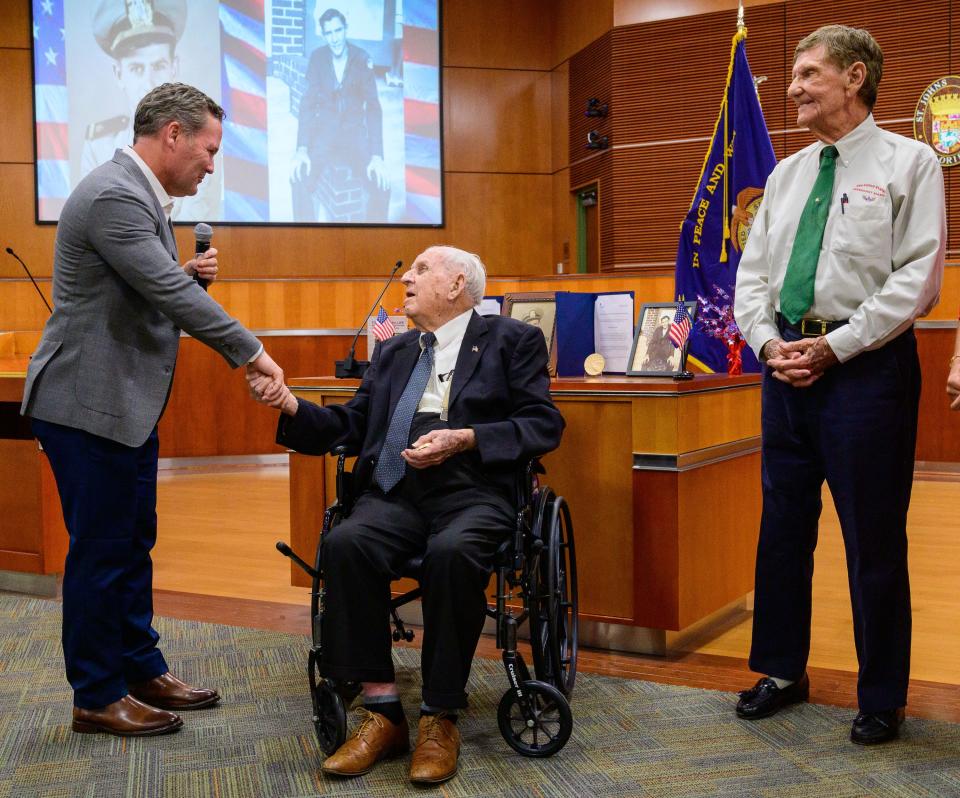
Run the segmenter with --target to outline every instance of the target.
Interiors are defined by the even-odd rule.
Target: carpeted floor
[[[392,797],[432,792],[450,796],[756,796],[851,798],[858,796],[960,796],[960,725],[908,719],[900,743],[865,749],[848,743],[850,710],[806,704],[756,724],[735,719],[732,694],[580,674],[573,702],[575,729],[565,749],[549,760],[526,759],[509,750],[497,731],[495,711],[506,684],[499,661],[477,660],[471,680],[471,708],[460,721],[464,744],[459,776],[438,790],[414,789],[406,780],[407,759],[384,763],[359,780],[329,780],[319,775],[320,754],[313,735],[305,675],[307,637],[158,618],[165,653],[178,674],[190,681],[218,686],[225,698],[220,708],[185,714],[185,728],[174,735],[143,739],[71,734],[69,727],[70,690],[62,675],[59,639],[60,612],[58,603],[0,594],[0,798],[140,798],[145,796],[227,798],[331,795]],[[395,649],[398,673],[410,717],[419,703],[418,651]]]

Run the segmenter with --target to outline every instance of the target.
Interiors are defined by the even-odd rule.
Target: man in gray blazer
[[[53,280],[55,308],[29,366],[21,412],[32,417],[33,430],[48,455],[57,483],[70,540],[63,584],[63,647],[68,679],[74,690],[73,731],[149,736],[174,731],[183,723],[173,711],[211,706],[220,700],[216,691],[191,687],[172,675],[157,645],[159,637],[153,628],[151,551],[156,539],[157,424],[170,393],[181,329],[218,351],[232,368],[243,366],[255,375],[282,382],[282,372],[251,333],[223,310],[194,278],[211,281],[217,274],[216,249],[181,266],[169,214],[175,197],[194,195],[204,177],[210,173],[221,142],[223,110],[202,92],[182,84],[163,84],[146,95],[136,109],[133,146],[122,149],[83,179],[64,205],[57,231]]]

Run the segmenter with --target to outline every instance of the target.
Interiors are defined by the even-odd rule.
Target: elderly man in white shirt
[[[781,162],[770,176],[737,275],[735,317],[747,341],[767,367],[763,384],[763,509],[757,562],[751,668],[765,676],[740,696],[736,714],[749,720],[770,716],[787,704],[807,700],[812,576],[823,480],[827,481],[836,504],[845,544],[859,664],[858,713],[850,734],[854,743],[873,744],[894,739],[902,722],[909,677],[911,615],[907,559],[906,519],[912,482],[920,381],[913,322],[936,304],[942,279],[946,234],[943,176],[935,154],[923,144],[878,128],[871,114],[881,76],[883,55],[868,31],[832,24],[819,29],[797,44],[789,95],[798,107],[798,125],[808,128],[818,141]]]

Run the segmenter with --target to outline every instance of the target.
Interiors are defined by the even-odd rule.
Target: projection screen
[[[137,103],[152,87],[168,81],[195,85],[222,105],[227,114],[214,174],[204,180],[196,196],[176,200],[175,222],[213,221],[248,224],[286,224],[442,226],[443,222],[439,0],[89,0],[32,0],[37,221],[56,222],[67,196],[85,175],[133,141],[133,117]]]

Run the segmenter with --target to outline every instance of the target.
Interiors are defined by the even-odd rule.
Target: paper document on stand
[[[483,297],[480,303],[475,308],[479,315],[483,316],[492,315],[501,315],[501,304],[498,298],[492,297]]]
[[[605,362],[604,372],[625,373],[633,340],[634,310],[633,296],[628,293],[601,295],[597,297],[594,310],[594,334],[596,351],[603,355]]]

